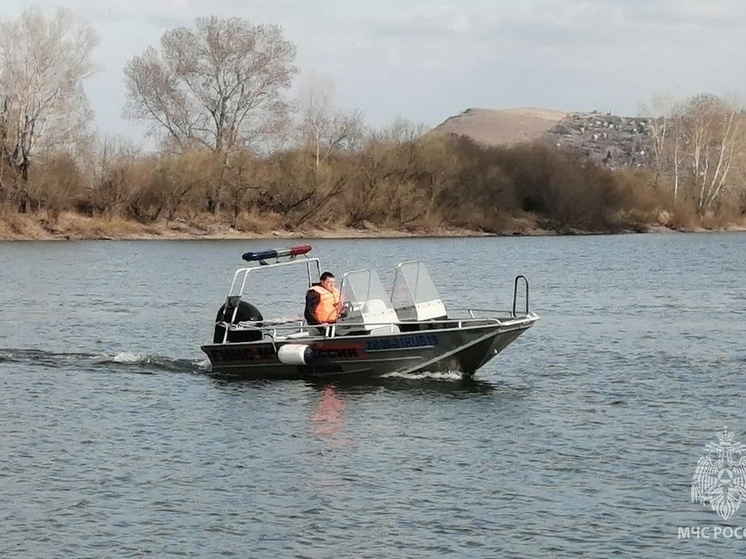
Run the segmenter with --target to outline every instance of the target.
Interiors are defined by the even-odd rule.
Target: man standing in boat
[[[321,274],[319,282],[312,285],[310,289],[306,292],[306,302],[304,315],[306,320],[309,325],[322,325],[334,323],[340,318],[342,311],[342,294],[336,286],[336,281],[334,275],[328,271]]]

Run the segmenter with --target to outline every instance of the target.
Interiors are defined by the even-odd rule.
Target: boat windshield
[[[446,316],[446,309],[425,265],[420,262],[412,261],[401,263],[397,267],[391,294],[391,300],[399,318],[403,320],[416,319],[420,320]]]
[[[377,272],[370,270],[360,270],[346,273],[343,279],[342,286],[343,296],[344,300],[353,304],[362,303],[375,300],[379,300],[383,302],[386,308],[393,308],[388,294]]]
[[[397,268],[392,290],[392,301],[395,308],[410,306],[418,303],[422,303],[440,299],[438,291],[433,282],[425,265],[420,262],[406,262],[399,265]]]

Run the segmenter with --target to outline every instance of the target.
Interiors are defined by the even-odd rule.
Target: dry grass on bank
[[[63,212],[53,221],[44,211],[37,215],[2,212],[0,216],[0,241],[27,240],[129,240],[152,239],[231,239],[354,238],[449,237],[469,237],[503,235],[532,236],[566,234],[586,234],[587,232],[570,228],[560,232],[543,229],[530,214],[519,217],[504,216],[499,231],[484,232],[467,228],[439,226],[424,227],[412,230],[396,230],[365,222],[362,228],[330,227],[325,228],[308,226],[296,229],[282,228],[280,216],[271,217],[248,214],[240,218],[237,229],[232,227],[208,213],[197,215],[190,223],[182,219],[170,221],[161,220],[147,225],[117,217],[86,217],[73,212]],[[746,231],[746,217],[738,216],[726,222],[712,218],[700,221],[688,214],[671,215],[663,211],[657,218],[648,215],[640,216],[639,227],[631,228],[626,232],[663,232]]]
[[[128,240],[151,239],[240,239],[273,238],[384,238],[429,236],[436,237],[485,236],[482,232],[456,228],[438,227],[420,231],[403,231],[381,228],[369,223],[362,230],[338,227],[325,228],[309,227],[293,230],[277,227],[278,220],[269,220],[248,216],[240,223],[240,230],[219,221],[210,214],[198,215],[191,224],[181,220],[167,222],[163,220],[147,225],[117,217],[87,217],[71,212],[62,212],[54,223],[50,223],[46,215],[12,214],[0,214],[0,241],[21,240]]]
[[[38,220],[31,216],[21,214],[7,213],[0,213],[0,240],[40,240],[48,238],[48,235],[39,224]]]

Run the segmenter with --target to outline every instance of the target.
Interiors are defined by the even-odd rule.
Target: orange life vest
[[[318,285],[315,285],[310,288],[319,294],[319,301],[316,307],[313,311],[314,318],[320,323],[331,323],[336,322],[339,317],[341,302],[341,292],[335,287],[330,291]]]

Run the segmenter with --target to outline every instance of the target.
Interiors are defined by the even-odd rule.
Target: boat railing
[[[448,316],[450,318],[461,318],[466,317],[472,319],[485,319],[489,318],[506,319],[514,318],[513,310],[493,309],[467,308],[450,308]]]
[[[441,329],[460,328],[477,325],[482,326],[489,324],[501,325],[510,316],[506,314],[501,318],[469,316],[432,320],[397,322],[386,321],[382,322],[354,322],[334,323],[326,325],[310,325],[304,320],[297,320],[276,324],[270,324],[260,321],[253,322],[247,321],[233,324],[223,323],[230,331],[256,331],[269,338],[278,341],[299,338],[322,336],[326,338],[342,337],[350,334],[365,335],[381,335],[399,333],[407,333],[411,331],[402,332],[399,327],[404,325],[409,326],[420,324],[426,324],[430,326],[434,323]]]
[[[524,304],[523,316],[527,316],[530,314],[529,309],[529,299],[530,291],[528,279],[523,275],[519,275],[515,277],[514,284],[512,315],[514,317],[518,316],[517,311],[519,291],[519,286],[523,286]]]
[[[529,282],[525,276],[521,275],[515,277],[513,292],[512,306],[510,310],[496,309],[462,308],[449,308],[449,318],[465,314],[472,318],[481,318],[498,317],[504,320],[511,319],[536,316],[529,309]],[[521,309],[519,304],[523,303]]]
[[[268,324],[262,321],[246,321],[233,324],[221,323],[233,331],[259,331],[270,337],[287,337],[301,334],[314,335],[323,335],[327,337],[334,337],[339,330],[345,333],[356,332],[367,332],[376,331],[376,333],[385,333],[384,330],[394,333],[399,332],[398,323],[389,321],[383,322],[356,322],[334,323],[323,325],[309,325],[304,319],[278,324]]]
[[[234,274],[228,296],[239,297],[245,293],[250,274],[255,275],[260,272],[264,272],[268,270],[273,269],[290,266],[305,265],[308,280],[310,286],[314,278],[319,276],[320,263],[318,258],[304,258],[274,263],[268,265],[264,265],[240,268]]]
[[[314,257],[308,258],[302,252],[299,259],[294,254],[289,260],[281,261],[278,257],[276,262],[268,263],[264,260],[260,261],[259,265],[243,267],[235,271],[227,297],[225,305],[229,312],[225,318],[229,319],[222,324],[227,327],[224,334],[223,343],[227,343],[228,330],[235,330],[236,319],[240,302],[246,293],[250,275],[254,276],[258,273],[273,269],[301,265],[305,266],[308,286],[312,284],[313,279],[320,276],[320,260]]]

